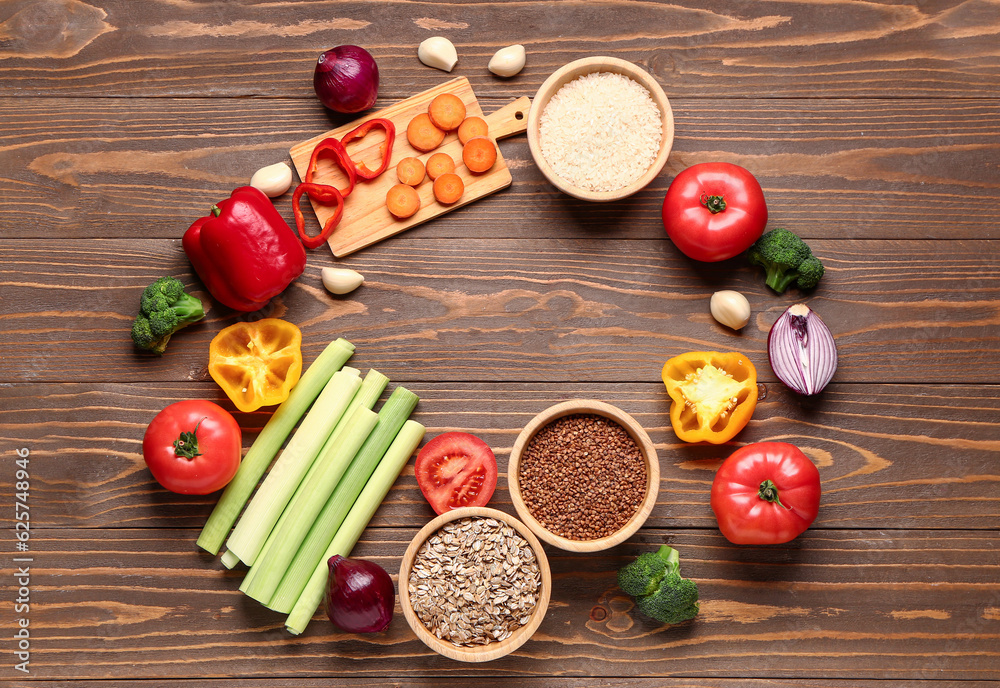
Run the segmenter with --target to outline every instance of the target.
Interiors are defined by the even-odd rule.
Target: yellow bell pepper
[[[288,398],[290,391],[298,381],[302,372],[301,332],[295,324],[276,318],[268,318],[253,322],[239,322],[224,329],[211,341],[208,368],[210,374],[240,411],[249,412],[261,407],[279,404]]]
[[[747,357],[741,353],[689,352],[668,360],[662,370],[662,378],[672,402],[670,413],[671,423],[677,437],[686,442],[706,442],[717,444],[729,441],[746,426],[755,409],[758,395],[756,369]]]

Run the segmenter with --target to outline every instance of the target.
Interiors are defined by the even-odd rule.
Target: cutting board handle
[[[489,128],[489,135],[496,140],[525,132],[527,128],[528,113],[531,105],[531,100],[526,96],[522,96],[484,118]]]

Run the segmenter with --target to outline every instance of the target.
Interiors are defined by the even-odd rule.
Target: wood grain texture
[[[506,90],[510,82],[491,76],[485,65],[498,48],[522,41],[528,50],[527,67],[512,83],[532,93],[548,75],[571,60],[592,55],[608,55],[636,62],[653,72],[671,96],[703,96],[726,92],[736,99],[756,94],[779,98],[918,96],[959,98],[997,95],[995,39],[999,20],[993,3],[952,0],[941,2],[744,2],[722,6],[706,0],[658,1],[610,0],[598,3],[528,2],[494,4],[478,2],[329,2],[227,3],[223,11],[213,5],[156,0],[138,3],[127,0],[13,0],[5,3],[0,17],[5,39],[0,67],[0,93],[51,97],[123,96],[196,97],[210,90],[222,97],[248,96],[314,98],[310,84],[315,58],[326,48],[345,43],[366,46],[379,63],[383,98],[401,98],[430,87],[437,74],[416,59],[416,46],[427,37],[443,33],[457,45],[461,59],[452,74],[473,77],[476,91],[490,96]]]
[[[122,381],[138,374],[147,380],[207,379],[205,354],[212,336],[238,318],[293,315],[304,335],[303,351],[309,361],[331,340],[344,336],[359,348],[354,360],[404,379],[490,381],[656,381],[667,358],[691,350],[736,349],[750,356],[764,382],[773,380],[765,353],[769,327],[787,306],[804,299],[823,317],[837,339],[840,361],[836,382],[996,382],[996,373],[990,363],[998,346],[998,255],[989,242],[812,241],[813,248],[829,269],[815,293],[775,295],[763,284],[763,274],[737,258],[717,264],[698,264],[680,255],[667,240],[612,242],[599,239],[535,240],[493,240],[486,245],[460,240],[426,240],[417,228],[340,262],[367,277],[363,288],[343,297],[333,297],[322,288],[318,272],[333,260],[319,251],[312,252],[305,274],[258,314],[238,314],[216,304],[205,320],[178,334],[163,358],[136,353],[128,335],[142,289],[162,274],[178,275],[201,299],[211,300],[193,275],[178,241],[78,240],[0,241],[0,280],[5,286],[0,310],[7,324],[0,334],[1,381]],[[714,322],[707,306],[712,291],[736,288],[751,300],[753,321],[738,334]]]
[[[562,677],[553,676],[533,677],[519,675],[516,680],[518,686],[525,688],[619,688],[624,685],[634,688],[864,688],[872,684],[854,680],[822,679],[687,678],[660,677],[649,679],[642,678]],[[365,677],[364,685],[373,688],[411,688],[424,687],[430,684],[442,688],[467,688],[468,678],[436,676],[431,678],[415,678],[381,679],[377,677]],[[882,679],[876,685],[888,688],[995,688],[995,681],[888,680]],[[87,680],[88,688],[130,688],[137,686],[155,685],[159,688],[184,688],[190,685],[190,679],[161,679]],[[328,688],[332,679],[303,677],[294,679],[269,677],[266,681],[256,681],[254,685],[266,685],[272,688]],[[78,684],[70,680],[11,681],[10,688],[75,688]],[[209,688],[243,688],[247,683],[242,679],[220,678],[199,679],[199,685]],[[511,679],[507,677],[476,676],[475,683],[483,688],[505,688],[511,686]]]
[[[547,551],[553,574],[553,594],[548,613],[532,640],[509,656],[484,665],[469,665],[442,658],[421,645],[401,618],[395,619],[387,632],[371,636],[343,635],[318,616],[300,637],[287,637],[281,618],[239,593],[240,571],[226,571],[194,547],[195,530],[43,530],[36,534],[32,567],[33,670],[47,678],[178,678],[186,676],[259,678],[336,676],[376,678],[406,673],[409,677],[562,676],[580,671],[575,657],[586,656],[589,675],[606,677],[707,676],[795,678],[912,679],[992,679],[1000,673],[1000,584],[992,574],[1000,562],[1000,540],[996,533],[959,531],[810,531],[789,545],[737,549],[716,533],[673,529],[651,530],[600,557]],[[702,613],[693,621],[667,628],[640,618],[616,585],[615,570],[637,554],[665,541],[679,550],[684,573],[699,584]],[[393,571],[416,529],[368,529],[353,553]]]
[[[996,100],[925,100],[854,99],[840,100],[696,99],[671,97],[676,127],[674,146],[663,171],[646,190],[624,201],[596,205],[575,200],[556,190],[533,164],[525,136],[503,140],[499,146],[513,176],[512,188],[420,228],[421,237],[490,240],[494,238],[663,238],[658,215],[667,186],[678,172],[695,163],[722,160],[738,163],[754,172],[765,190],[772,226],[785,226],[807,238],[948,239],[1000,237],[1000,131],[1000,105]],[[346,121],[329,117],[315,101],[216,99],[58,99],[4,98],[0,100],[0,120],[6,123],[0,138],[0,217],[6,237],[178,238],[193,221],[264,165],[289,160],[288,148]],[[473,83],[484,110],[491,113],[517,96],[534,94],[513,84],[494,99],[484,98],[479,84]],[[275,202],[286,218],[292,220],[290,193]],[[448,81],[447,74],[435,72],[431,87]],[[416,84],[399,98],[418,92]],[[310,217],[311,232],[320,226]]]
[[[689,445],[677,440],[668,420],[670,401],[661,383],[452,384],[403,379],[393,376],[391,387],[401,383],[422,398],[413,417],[427,427],[427,439],[452,430],[471,432],[487,441],[497,455],[500,477],[491,505],[514,514],[507,486],[507,461],[518,434],[535,414],[563,400],[583,398],[608,402],[631,414],[649,434],[660,459],[660,491],[647,526],[716,529],[715,519],[709,505],[709,490],[717,466],[739,445],[760,441],[787,441],[798,445],[820,468],[824,492],[816,529],[957,528],[1000,529],[1000,472],[996,461],[1000,448],[1000,390],[997,386],[831,385],[819,399],[804,399],[778,385],[770,385],[747,428],[729,445]],[[248,448],[268,417],[267,412],[238,413],[212,383],[146,384],[22,384],[5,386],[0,433],[8,452],[24,446],[31,451],[33,522],[45,528],[201,528],[218,496],[180,496],[161,489],[152,479],[141,457],[141,440],[146,426],[165,405],[185,399],[212,398],[234,412],[244,432],[244,445]],[[418,489],[410,463],[373,519],[374,526],[419,527],[435,516]],[[13,471],[0,472],[0,523],[13,528]]]
[[[567,688],[983,688],[1000,683],[1000,359],[1000,165],[1000,13],[995,0],[739,1],[678,0],[371,2],[367,1],[5,0],[0,12],[0,527],[13,534],[16,448],[30,449],[31,672],[22,678],[9,651],[0,667],[2,686],[315,688],[321,685]],[[282,619],[237,592],[241,573],[224,570],[193,543],[216,498],[168,494],[152,481],[139,453],[144,427],[166,403],[197,397],[225,401],[205,370],[208,341],[226,324],[268,314],[301,325],[308,362],[335,336],[357,344],[353,365],[381,370],[422,397],[415,416],[433,436],[449,430],[474,432],[495,448],[501,476],[492,505],[510,513],[506,462],[517,433],[536,412],[578,396],[614,403],[648,430],[660,455],[660,492],[649,521],[631,540],[598,557],[550,550],[555,595],[536,638],[509,657],[474,668],[438,657],[418,642],[400,617],[384,635],[344,637],[320,617],[301,638],[287,636]],[[543,180],[522,136],[499,143],[514,183],[503,191],[338,262],[325,248],[312,252],[303,278],[260,314],[240,315],[214,305],[206,320],[178,334],[162,359],[136,355],[127,337],[141,289],[161,274],[174,274],[207,300],[179,245],[183,230],[260,167],[289,158],[288,147],[352,120],[324,111],[311,90],[314,59],[325,49],[345,42],[369,47],[381,67],[380,108],[461,75],[468,78],[485,112],[535,92],[546,77],[572,59],[603,54],[632,61],[653,74],[671,100],[677,132],[667,166],[647,189],[626,201],[597,206],[572,200]],[[719,159],[750,168],[765,188],[772,227],[785,226],[806,238],[829,269],[816,293],[775,296],[740,258],[710,266],[682,258],[664,236],[659,212],[669,181],[688,165]],[[812,529],[786,546],[736,547],[722,539],[707,500],[719,461],[740,444],[771,439],[795,442],[818,465],[824,485],[820,514]],[[752,421],[733,443],[719,447],[682,445],[670,430],[659,369],[670,355],[703,347],[744,351],[755,363],[767,389]],[[767,331],[783,307],[807,299],[835,331],[842,364],[832,385],[816,398],[798,397],[774,381],[764,352]],[[702,613],[692,622],[665,628],[640,618],[614,585],[617,567],[664,541],[676,546],[702,593]],[[379,510],[355,552],[395,572],[409,539],[433,516],[408,466]],[[710,293],[727,287],[748,295],[754,318],[739,336],[713,322],[707,310]],[[461,59],[452,75],[419,64],[415,46],[431,35],[448,36]],[[527,68],[510,80],[491,76],[485,65],[498,48],[517,42],[528,48]],[[368,281],[343,298],[324,292],[318,274],[328,264],[356,268]],[[248,447],[269,415],[237,414]],[[11,650],[14,615],[9,594],[0,603],[0,628]],[[15,540],[9,536],[0,569],[10,591]],[[290,193],[276,207],[291,221]]]

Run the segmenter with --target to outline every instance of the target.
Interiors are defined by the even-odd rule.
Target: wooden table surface
[[[1000,681],[1000,94],[1000,6],[990,0],[778,2],[631,1],[533,2],[6,0],[0,3],[0,363],[0,518],[3,522],[0,685],[309,687],[326,685],[552,687],[983,686]],[[450,429],[474,432],[494,447],[502,473],[492,505],[512,512],[505,472],[513,439],[535,413],[566,398],[591,397],[620,406],[647,428],[661,456],[660,498],[646,526],[626,543],[598,556],[548,550],[555,585],[549,612],[534,638],[511,656],[476,666],[431,654],[398,614],[387,633],[344,635],[319,616],[299,638],[285,633],[283,619],[238,592],[241,572],[227,571],[193,543],[216,498],[169,494],[151,479],[139,447],[146,425],[168,402],[205,397],[232,407],[205,371],[213,334],[244,317],[214,302],[208,318],[177,335],[162,359],[135,353],[128,334],[142,288],[162,274],[178,275],[196,295],[209,300],[180,247],[186,226],[262,166],[287,159],[290,146],[345,121],[322,109],[311,89],[313,62],[323,49],[348,42],[368,47],[380,65],[379,108],[458,76],[467,76],[487,113],[534,91],[555,68],[580,57],[604,54],[631,60],[654,74],[672,102],[677,136],[665,169],[647,189],[626,201],[590,206],[557,192],[534,167],[524,135],[500,142],[515,181],[504,191],[339,261],[324,247],[309,253],[306,273],[262,312],[300,325],[306,362],[337,336],[358,346],[351,365],[379,370],[422,397],[415,416],[433,436]],[[752,169],[767,195],[771,227],[784,226],[805,237],[828,270],[814,293],[774,295],[742,258],[705,265],[684,258],[664,236],[659,213],[666,187],[685,166],[720,159]],[[820,467],[824,495],[817,523],[791,544],[766,547],[732,546],[720,535],[708,502],[713,471],[736,446],[763,440],[793,441]],[[675,439],[659,374],[663,361],[686,350],[741,350],[754,361],[768,392],[747,428],[729,446],[695,446]],[[766,335],[780,311],[801,300],[827,321],[839,346],[840,369],[822,395],[802,399],[776,381],[766,360]],[[639,616],[616,586],[615,570],[630,558],[664,542],[676,547],[701,592],[701,614],[692,622],[666,628]],[[411,461],[354,551],[394,572],[410,538],[434,515],[416,488]],[[723,287],[747,294],[754,314],[740,335],[715,324],[708,312],[709,296]],[[16,452],[29,452],[29,551],[16,551]],[[420,64],[415,46],[431,35],[448,36],[461,59],[451,75]],[[321,268],[337,264],[359,270],[368,281],[353,294],[334,298],[320,284]],[[485,65],[497,48],[524,43],[528,67],[511,80],[491,76]],[[236,414],[248,447],[269,413]],[[30,567],[29,611],[16,611],[21,566]],[[28,663],[16,656],[21,618],[29,622]],[[275,202],[290,221],[290,193]]]

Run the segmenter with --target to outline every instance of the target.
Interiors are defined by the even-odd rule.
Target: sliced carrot
[[[420,201],[419,196],[414,188],[407,184],[400,183],[391,187],[387,193],[386,198],[386,205],[390,213],[399,219],[404,219],[409,217],[416,213],[420,207]]]
[[[431,180],[435,180],[443,174],[454,172],[456,167],[455,162],[451,156],[446,153],[439,152],[430,156],[426,163],[426,171]]]
[[[442,204],[451,204],[457,202],[462,196],[464,192],[464,183],[458,175],[454,173],[446,173],[441,175],[434,181],[433,190],[435,198]]]
[[[475,116],[470,116],[465,119],[458,128],[458,135],[460,142],[464,145],[470,139],[477,136],[488,136],[488,126],[486,122],[483,118]]]
[[[478,136],[470,139],[466,142],[463,148],[463,161],[465,165],[471,172],[478,173],[486,172],[493,166],[497,158],[497,152],[495,144],[490,138],[483,136]]]
[[[419,151],[426,152],[430,151],[438,147],[443,141],[445,136],[445,132],[433,124],[427,113],[421,113],[412,119],[407,128],[407,138],[411,146]]]
[[[417,186],[423,181],[425,174],[425,168],[424,164],[419,158],[413,157],[405,157],[397,164],[396,171],[399,182],[411,186]]]
[[[452,131],[458,128],[466,117],[466,106],[460,98],[449,93],[439,95],[432,100],[428,109],[429,116],[434,125],[445,131]]]

